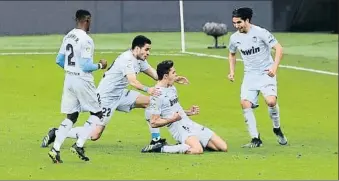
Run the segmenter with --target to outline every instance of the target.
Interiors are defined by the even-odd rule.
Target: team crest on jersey
[[[152,96],[151,97],[150,104],[149,108],[152,109],[157,109],[156,98]]]
[[[130,63],[128,64],[127,65],[128,68],[132,68],[132,63]]]
[[[255,44],[257,41],[257,37],[255,35],[252,39],[252,40]]]

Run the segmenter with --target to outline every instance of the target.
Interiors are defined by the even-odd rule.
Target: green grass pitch
[[[202,155],[156,154],[140,154],[141,148],[151,141],[143,110],[135,110],[128,114],[116,112],[99,142],[86,142],[86,151],[91,160],[87,164],[70,153],[69,149],[74,140],[67,139],[60,152],[65,164],[53,164],[47,155],[48,149],[40,148],[41,140],[50,127],[57,127],[65,117],[60,112],[60,103],[64,76],[62,70],[55,63],[55,54],[22,55],[18,54],[7,55],[3,52],[57,52],[62,39],[61,35],[46,36],[0,37],[0,80],[2,84],[0,98],[0,148],[1,152],[0,171],[0,179],[172,179],[323,179],[338,179],[338,76],[320,74],[283,68],[278,69],[278,90],[282,128],[289,140],[288,146],[279,146],[272,131],[272,124],[262,97],[260,99],[260,107],[255,110],[258,127],[265,146],[255,149],[245,149],[240,146],[250,140],[247,132],[239,102],[241,81],[243,74],[243,64],[238,61],[236,69],[236,80],[233,84],[227,80],[228,62],[224,60],[184,54],[180,56],[166,55],[180,52],[180,33],[143,33],[152,39],[154,55],[149,58],[150,64],[154,66],[163,59],[173,59],[178,73],[187,76],[192,84],[177,86],[181,103],[185,108],[195,103],[201,107],[201,114],[192,119],[210,128],[227,141],[229,148],[228,153],[217,153],[207,152]],[[338,35],[317,34],[274,33],[284,48],[285,54],[281,64],[334,72],[338,73]],[[95,61],[103,57],[112,62],[118,53],[98,53],[104,51],[120,52],[128,48],[133,37],[140,33],[129,33],[127,34],[102,34],[92,35],[96,45]],[[200,33],[186,33],[186,44],[188,51],[209,54],[227,56],[227,50],[209,50],[205,47],[213,44],[212,38]],[[138,79],[150,86],[156,82],[141,74]],[[165,127],[161,132],[163,137],[174,143]],[[82,125],[89,114],[81,114],[77,125]],[[103,71],[95,72],[96,83],[100,80]],[[227,45],[229,35],[224,38]]]

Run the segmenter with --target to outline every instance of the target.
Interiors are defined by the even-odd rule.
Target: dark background
[[[0,1],[0,35],[19,35],[42,34],[61,34],[65,33],[74,27],[74,14],[77,9],[89,9],[93,16],[91,31],[93,33],[143,32],[162,31],[171,32],[180,31],[179,1]],[[338,31],[338,17],[337,13],[338,5],[338,0],[272,0],[260,1],[256,0],[240,1],[192,1],[186,0],[184,3],[184,9],[185,31],[202,31],[202,27],[206,22],[211,21],[227,24],[230,30],[234,30],[231,23],[231,14],[233,9],[245,6],[252,7],[254,11],[253,23],[272,31],[282,31],[309,32],[320,31],[331,32]]]

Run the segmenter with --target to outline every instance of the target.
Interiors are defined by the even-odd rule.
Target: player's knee
[[[91,135],[91,139],[92,141],[96,141],[100,139],[103,132],[105,128],[106,127],[97,125],[95,129],[92,131]]]
[[[104,118],[103,117],[103,112],[101,111],[95,113],[91,112],[90,113],[90,114],[96,116],[100,119]]]
[[[91,140],[94,141],[96,141],[100,139],[101,135],[101,133],[93,133],[91,136]]]
[[[73,123],[76,123],[77,120],[79,115],[79,112],[75,112],[71,114],[67,114],[67,119],[71,120]]]
[[[250,101],[246,100],[241,100],[241,105],[243,109],[251,108],[252,107],[252,103]]]
[[[147,108],[149,106],[150,102],[150,98],[148,97],[149,98],[145,99],[146,100],[142,102],[141,105],[142,108]]]
[[[143,108],[147,108],[149,106],[149,102],[146,102],[143,104]]]
[[[270,107],[274,107],[276,104],[276,99],[274,98],[270,98],[266,100],[267,105]]]
[[[200,143],[195,145],[190,146],[189,153],[192,154],[202,154],[203,152],[203,148]]]
[[[226,142],[224,142],[219,146],[219,150],[223,152],[227,152],[228,150],[228,148]]]
[[[203,148],[202,147],[200,148],[190,148],[187,153],[190,154],[203,154]]]

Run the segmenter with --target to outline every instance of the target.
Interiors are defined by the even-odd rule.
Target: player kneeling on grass
[[[199,154],[203,153],[204,147],[214,151],[227,151],[227,143],[219,137],[211,130],[193,121],[188,117],[199,113],[199,106],[192,106],[190,110],[184,110],[179,103],[178,98],[177,91],[173,84],[176,79],[177,75],[175,70],[173,61],[169,60],[165,60],[157,65],[158,82],[155,87],[162,93],[158,96],[151,96],[150,106],[146,109],[145,114],[147,120],[150,121],[150,125],[155,128],[160,127],[167,126],[174,139],[181,144],[171,146],[160,143],[152,145],[149,145],[142,149],[142,152],[153,152],[176,153]]]
[[[103,118],[100,122],[90,125],[94,127],[89,135],[88,139],[95,141],[99,139],[103,133],[111,118],[116,110],[122,112],[130,113],[134,108],[144,108],[148,107],[150,101],[150,97],[137,91],[128,89],[129,84],[136,89],[142,90],[151,95],[159,95],[155,88],[146,86],[137,80],[137,75],[142,72],[155,80],[159,80],[156,71],[146,60],[149,57],[151,48],[151,40],[144,36],[138,35],[133,39],[131,48],[118,56],[105,73],[98,86],[97,91],[97,96],[102,108]],[[162,139],[160,135],[160,128],[153,128],[149,125],[152,138],[150,144],[155,144],[159,142],[165,143],[167,139]],[[58,128],[52,128],[43,139],[41,147],[46,147],[55,141],[55,134]],[[72,128],[68,133],[66,137],[76,139],[81,132],[89,126],[86,122],[84,126],[76,127]],[[186,77],[181,76],[177,76],[175,82],[181,84],[187,84],[189,83]]]

